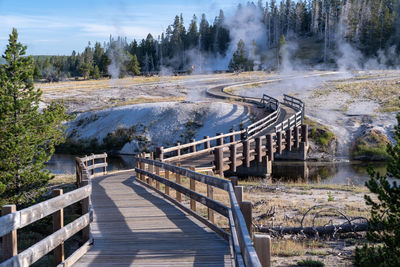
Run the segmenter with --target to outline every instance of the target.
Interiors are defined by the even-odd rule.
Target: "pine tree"
[[[396,180],[392,183],[388,182],[388,177],[400,179],[400,113],[397,117],[398,124],[395,129],[395,136],[396,144],[393,146],[389,145],[387,150],[390,157],[388,164],[388,172],[386,176],[381,175],[370,169],[370,180],[365,184],[372,193],[376,194],[378,201],[373,200],[370,196],[365,196],[366,202],[371,208],[371,217],[369,221],[369,229],[367,235],[368,240],[378,244],[371,246],[365,246],[356,249],[355,258],[355,266],[400,266],[400,187]]]
[[[140,66],[136,55],[133,55],[131,59],[128,64],[127,69],[128,73],[132,75],[140,75]]]
[[[0,179],[0,193],[7,197],[15,197],[14,202],[24,200],[25,192],[40,188],[52,177],[50,172],[44,169],[44,162],[48,161],[54,152],[54,146],[64,140],[64,128],[61,123],[69,118],[65,113],[63,105],[54,102],[39,112],[39,103],[42,92],[34,87],[33,80],[33,73],[34,69],[33,58],[25,56],[27,47],[18,42],[17,30],[13,29],[3,58],[5,63],[0,66]]]
[[[229,70],[232,71],[240,71],[238,72],[250,70],[251,66],[250,67],[249,61],[246,56],[245,45],[244,40],[240,39],[237,45],[237,49],[234,53],[232,58],[230,61],[229,66]]]

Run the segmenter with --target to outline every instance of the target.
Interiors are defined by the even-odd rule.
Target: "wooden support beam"
[[[232,143],[236,141],[235,139],[235,135],[231,135],[230,138],[230,143]],[[233,132],[233,129],[231,129],[230,132]]]
[[[236,172],[237,168],[237,144],[233,144],[229,146],[230,152],[230,162],[231,160],[230,167],[230,171],[235,172]]]
[[[196,191],[196,180],[189,178],[190,180],[190,188],[192,191]],[[190,206],[191,210],[196,211],[196,202],[195,200],[191,198],[190,201]],[[193,171],[195,171],[195,167],[190,167],[189,169]]]
[[[53,223],[53,233],[58,231],[59,230],[64,227],[64,216],[63,209],[60,209],[60,210],[54,213],[53,213],[52,217]],[[63,262],[65,258],[64,249],[64,242],[61,243],[61,244],[54,249],[54,266],[56,266],[62,262]],[[61,189],[56,189],[52,191],[52,196],[55,197],[63,195],[63,190]]]
[[[212,222],[213,224],[215,221],[214,214],[214,210],[210,208],[207,208],[208,212],[208,220]],[[213,199],[213,187],[211,185],[207,185],[207,197],[211,199]]]
[[[304,123],[301,127],[301,135],[302,139],[301,141],[307,144],[308,144],[308,125],[304,125]]]
[[[107,173],[107,166],[104,166],[103,169],[103,175],[106,175]],[[107,155],[104,151],[105,156],[104,159],[104,164],[107,164]]]
[[[294,146],[297,150],[299,148],[300,140],[300,129],[297,125],[295,128],[294,126]]]
[[[148,171],[152,173],[154,173],[154,165],[150,164],[147,166],[149,166],[149,170]],[[147,180],[148,184],[151,186],[153,186],[153,183],[152,178],[149,177]]]
[[[90,211],[90,197],[88,197],[82,200],[82,206],[81,211],[82,209],[82,215],[84,215]],[[83,243],[87,242],[90,238],[90,225],[89,225],[82,229],[82,241]],[[85,179],[83,180],[82,181],[82,187],[88,185],[89,185],[89,180]]]
[[[249,140],[245,140],[244,142],[243,140],[243,154],[244,162],[244,166],[248,168],[250,167],[250,142]]]
[[[280,154],[282,153],[282,131],[276,133],[277,135],[277,153]]]
[[[267,154],[268,158],[268,159],[273,161],[274,155],[273,138],[272,134],[268,134],[266,137]]]
[[[2,260],[4,261],[18,254],[17,247],[17,231],[15,230],[7,234],[2,237],[2,255],[3,253]],[[4,216],[14,212],[16,212],[16,205],[6,205],[2,207],[2,216]]]
[[[253,237],[252,217],[252,206],[251,202],[247,201],[244,201],[239,204],[244,218],[245,220],[248,231],[251,238]]]
[[[262,155],[263,157],[262,150],[262,137],[258,137],[255,139],[256,145],[255,151],[256,153],[256,162],[261,163],[262,163]]]
[[[292,131],[290,127],[286,130],[286,143],[285,150],[290,152],[292,149]]]
[[[224,165],[223,156],[223,148],[216,148],[214,151],[214,157],[215,167],[216,173],[220,175],[221,176],[223,176]]]
[[[254,246],[258,257],[262,266],[263,267],[271,267],[271,239],[269,235],[265,235],[255,234],[254,237]]]

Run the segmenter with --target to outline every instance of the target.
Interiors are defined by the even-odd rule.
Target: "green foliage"
[[[389,155],[388,170],[388,174],[384,177],[370,168],[370,179],[366,184],[370,191],[377,196],[377,201],[367,195],[365,196],[366,204],[371,207],[371,217],[369,221],[369,225],[367,235],[367,239],[375,244],[367,245],[356,249],[355,258],[355,266],[400,266],[400,187],[396,181],[390,184],[388,177],[400,179],[400,113],[397,117],[398,124],[395,129],[396,146],[388,145],[387,150]]]
[[[297,264],[298,266],[311,267],[324,267],[325,265],[324,263],[318,260],[314,260],[310,258],[307,259],[298,261]]]
[[[229,64],[229,70],[232,71],[248,71],[253,70],[253,62],[248,59],[246,55],[245,45],[244,40],[240,39],[237,45],[237,50],[235,51]]]
[[[54,102],[39,112],[39,103],[42,93],[40,89],[35,89],[33,85],[33,75],[34,69],[33,58],[25,56],[27,47],[18,42],[17,30],[13,29],[3,58],[6,62],[0,66],[0,183],[0,189],[5,197],[15,197],[16,201],[22,200],[28,191],[40,189],[52,176],[50,172],[44,169],[44,162],[48,161],[54,152],[54,146],[58,144],[64,140],[64,128],[61,123],[69,119],[62,104]]]
[[[331,192],[329,190],[328,195],[328,200],[329,202],[334,201],[334,198]]]
[[[136,54],[134,54],[131,58],[131,59],[128,64],[127,69],[128,73],[132,75],[140,75],[140,67]]]

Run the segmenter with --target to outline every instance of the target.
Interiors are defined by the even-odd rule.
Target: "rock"
[[[381,128],[377,127],[369,126],[365,126],[356,137],[352,143],[350,150],[350,155],[353,160],[372,161],[382,161],[387,160],[388,156],[386,150],[387,144],[391,143],[388,137]]]

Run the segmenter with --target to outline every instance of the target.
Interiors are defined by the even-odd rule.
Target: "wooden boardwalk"
[[[214,232],[191,216],[185,213],[160,196],[136,182],[134,172],[124,172],[117,174],[92,178],[93,187],[92,198],[94,213],[94,220],[90,227],[94,240],[93,247],[73,266],[228,266],[232,265],[229,243],[220,237]]]

